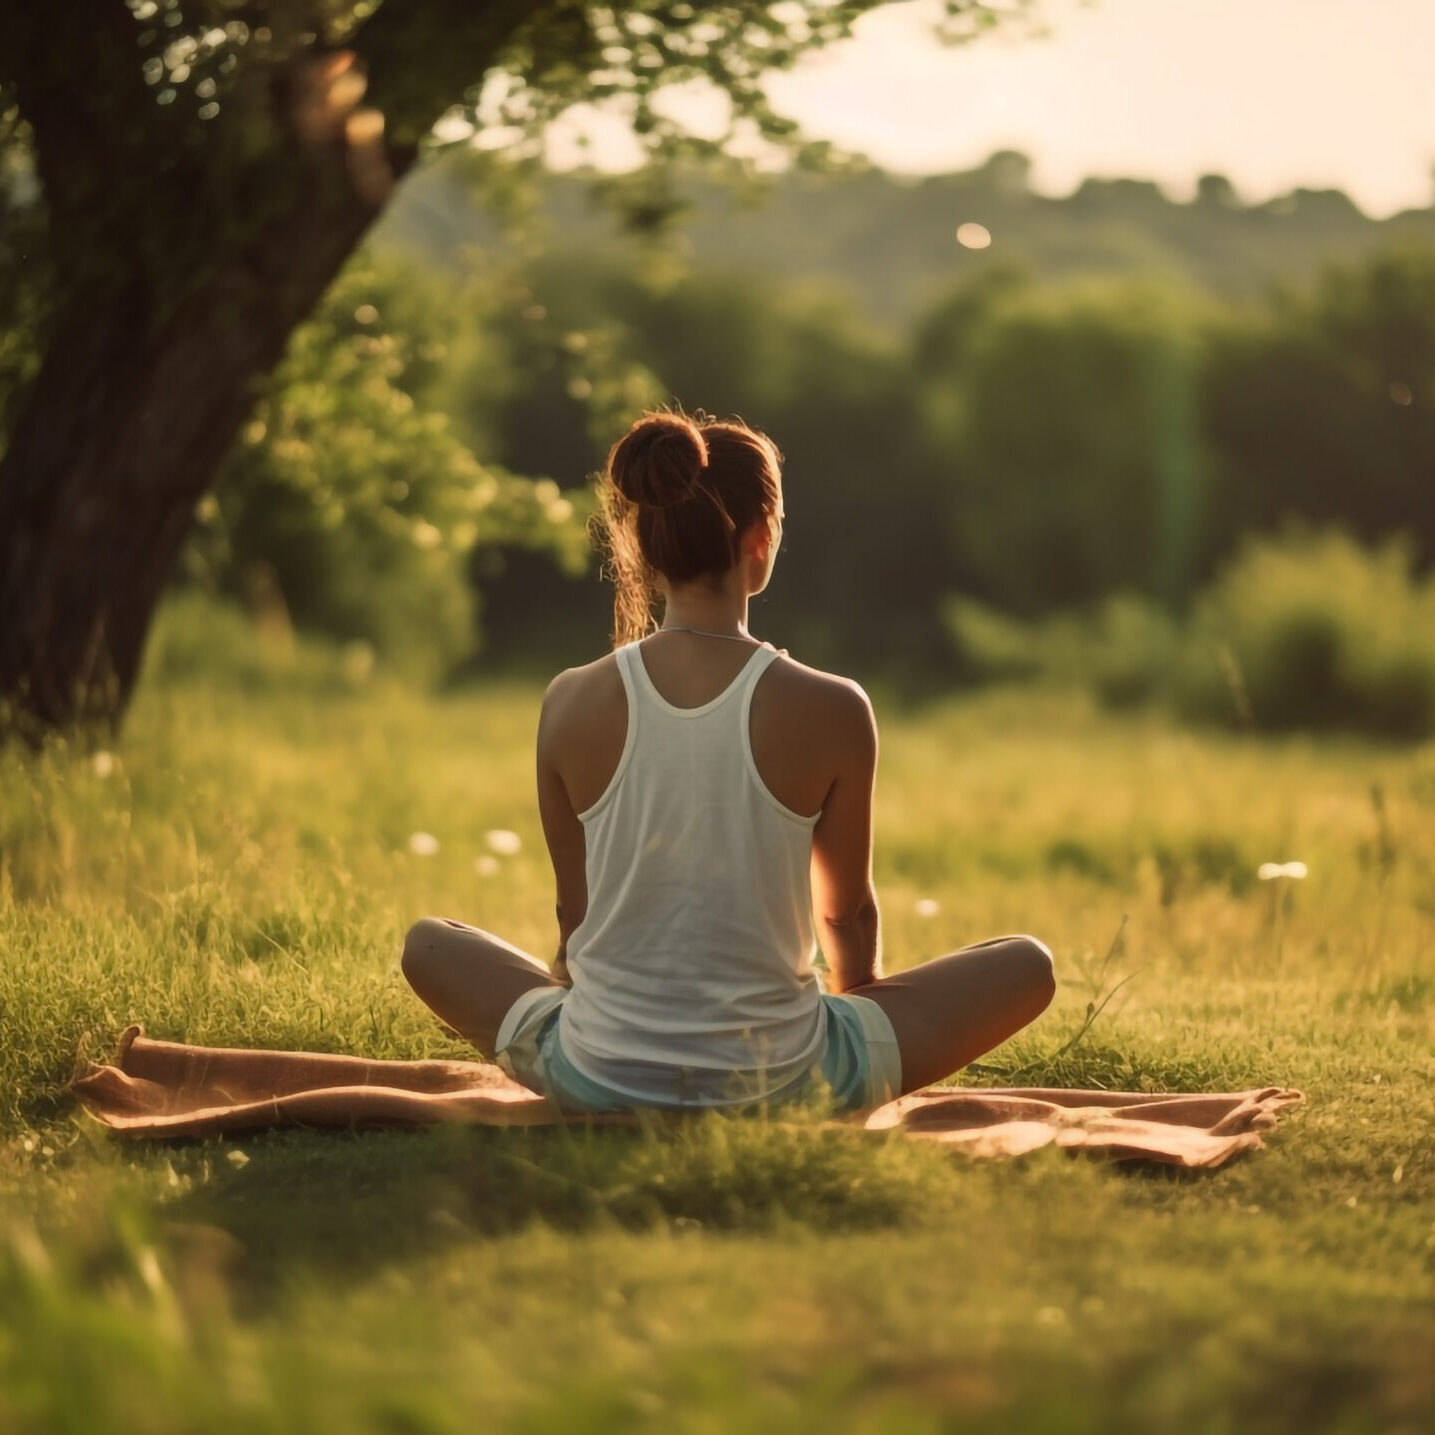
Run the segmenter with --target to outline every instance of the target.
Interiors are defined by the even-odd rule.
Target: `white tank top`
[[[634,643],[615,653],[627,697],[627,736],[615,773],[601,797],[579,816],[586,836],[587,914],[567,943],[572,988],[562,1007],[557,1037],[564,1055],[581,1073],[623,1094],[655,1104],[724,1105],[776,1092],[800,1079],[817,1060],[825,1038],[826,1015],[812,963],[816,952],[811,915],[810,854],[815,821],[787,809],[766,787],[753,760],[748,718],[755,685],[778,653],[761,646],[722,694],[696,708],[676,708],[659,694]]]

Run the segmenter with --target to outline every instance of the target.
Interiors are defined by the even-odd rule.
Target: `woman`
[[[769,583],[784,521],[778,453],[768,437],[742,424],[650,412],[613,447],[600,488],[615,578],[617,651],[556,678],[544,697],[537,742],[539,808],[556,878],[559,948],[552,971],[492,934],[429,917],[407,934],[402,970],[416,992],[441,1018],[524,1083],[573,1111],[754,1104],[828,1093],[838,1109],[863,1109],[939,1080],[1003,1041],[1046,1008],[1054,991],[1050,952],[1028,935],[994,939],[885,978],[881,973],[878,908],[871,877],[872,796],[878,743],[871,705],[856,683],[806,667],[748,634],[748,602]],[[825,993],[813,966],[819,944],[827,969]],[[653,630],[652,603],[661,596],[663,622]]]

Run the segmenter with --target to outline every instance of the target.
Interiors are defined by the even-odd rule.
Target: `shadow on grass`
[[[455,1243],[494,1238],[539,1225],[567,1232],[691,1225],[719,1231],[764,1231],[799,1225],[828,1232],[908,1225],[931,1215],[951,1199],[950,1159],[920,1143],[795,1123],[707,1115],[640,1129],[561,1127],[526,1131],[443,1128],[413,1132],[273,1132],[241,1142],[199,1143],[172,1151],[196,1178],[188,1191],[164,1204],[170,1222],[220,1229],[234,1238],[242,1252],[234,1272],[239,1287],[261,1303],[294,1277],[314,1277],[328,1284],[362,1281],[384,1266],[442,1251]]]

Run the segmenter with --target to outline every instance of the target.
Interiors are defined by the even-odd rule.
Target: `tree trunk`
[[[339,51],[317,46],[290,59],[257,62],[252,81],[235,86],[213,128],[175,127],[175,111],[161,111],[140,67],[135,13],[120,0],[71,0],[72,34],[57,48],[51,23],[36,8],[0,3],[0,43],[19,111],[31,126],[59,283],[68,286],[42,364],[0,462],[0,742],[13,733],[37,742],[49,731],[119,724],[133,687],[152,613],[195,508],[256,397],[256,388],[359,242],[434,123],[520,32],[563,9],[581,23],[583,8],[530,0],[385,0]]]
[[[381,197],[354,185],[340,158],[336,174],[306,187],[305,201],[242,256],[198,286],[156,326],[155,295],[144,275],[126,279],[117,290],[73,295],[67,303],[0,467],[0,728],[35,742],[50,730],[118,725],[130,697],[152,614],[198,502],[254,401],[257,383],[278,362],[291,330],[307,316],[380,209]]]

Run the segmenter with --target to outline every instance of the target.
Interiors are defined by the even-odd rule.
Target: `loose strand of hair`
[[[653,610],[657,595],[653,577],[642,555],[630,518],[633,505],[610,483],[600,485],[598,506],[590,521],[590,534],[602,557],[601,577],[614,585],[612,642],[615,648],[640,640],[656,626]]]

